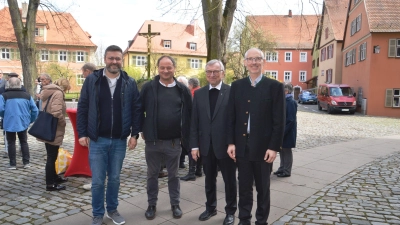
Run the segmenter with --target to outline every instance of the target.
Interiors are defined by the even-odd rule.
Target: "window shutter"
[[[14,55],[14,50],[12,47],[10,50],[10,58],[8,59],[13,60],[14,60],[15,54]]]
[[[393,89],[386,89],[385,105],[385,107],[393,107]]]
[[[191,66],[190,63],[191,65],[191,59],[187,59],[187,68],[189,68],[190,70]]]
[[[72,62],[73,61],[72,58],[72,53],[68,51],[66,51],[67,56],[67,60],[68,62]]]
[[[44,34],[44,29],[42,28],[38,28],[39,30],[39,36],[43,36]]]
[[[364,52],[364,61],[367,57],[367,42],[366,43],[365,41],[363,50]]]
[[[18,48],[17,48],[15,52],[15,58],[16,60],[20,60],[20,52]]]
[[[131,59],[132,59],[131,64],[131,65],[136,66],[137,66],[136,55],[133,55]]]
[[[202,60],[200,58],[199,63],[199,69],[200,69],[204,68],[202,66]]]
[[[84,52],[84,62],[88,62],[89,61],[88,56],[88,52]]]
[[[72,60],[70,61],[75,62],[78,61],[76,59],[76,55],[77,53],[76,52],[72,52],[71,56],[72,54]]]
[[[332,44],[331,58],[333,58],[334,54],[334,44]]]
[[[395,57],[396,55],[396,39],[389,39],[389,46],[388,57]]]

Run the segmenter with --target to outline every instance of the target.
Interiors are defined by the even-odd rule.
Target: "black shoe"
[[[55,184],[53,185],[46,185],[46,191],[57,191],[64,190],[67,188],[63,185]]]
[[[200,222],[201,221],[205,221],[211,218],[211,217],[216,215],[217,213],[218,212],[214,209],[213,211],[207,211],[207,210],[202,213],[199,217]]]
[[[281,171],[276,171],[272,173],[275,175],[277,175],[283,172]]]
[[[196,176],[194,170],[195,170],[193,166],[192,168],[189,168],[189,171],[187,175],[183,177],[180,178],[180,180],[187,181],[194,181],[196,180]]]
[[[180,162],[179,167],[180,168],[186,168],[185,164],[183,163],[185,162]]]
[[[223,225],[233,225],[235,220],[235,219],[234,215],[231,215],[227,214],[224,220]]]
[[[152,205],[148,206],[148,207],[145,213],[145,215],[146,219],[151,220],[155,218],[156,208],[156,206]]]
[[[180,205],[173,205],[172,204],[171,209],[173,213],[173,218],[178,219],[182,217],[182,212],[179,206]]]
[[[58,184],[60,184],[68,181],[68,178],[64,178],[59,176],[55,179],[55,183]]]
[[[284,174],[285,173],[281,173],[277,174],[277,177],[282,177],[280,178],[285,177],[289,177],[292,175]]]
[[[237,224],[240,225],[251,225],[251,224],[249,220],[239,220],[241,221]]]
[[[196,169],[195,175],[198,177],[202,177],[202,169]]]

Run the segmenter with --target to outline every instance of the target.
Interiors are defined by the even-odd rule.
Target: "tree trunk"
[[[222,12],[223,0],[202,0],[203,17],[204,19],[206,35],[207,53],[207,61],[214,59],[218,59],[222,61],[225,66],[226,62],[226,50],[227,40],[232,23],[233,19],[233,16],[237,6],[237,0],[226,0],[224,10]]]
[[[36,18],[38,7],[40,3],[40,0],[29,0],[28,10],[27,11],[26,20],[25,25],[22,20],[21,13],[19,9],[17,0],[7,0],[8,2],[10,13],[15,34],[20,52],[21,63],[23,71],[23,79],[24,85],[29,94],[33,96],[33,78],[37,78],[36,53],[35,34]]]

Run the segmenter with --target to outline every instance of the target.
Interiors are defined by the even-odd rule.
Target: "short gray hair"
[[[42,75],[45,79],[50,80],[51,83],[52,81],[52,79],[50,75],[45,73],[41,73],[43,74],[40,74],[40,78]]]
[[[177,76],[177,81],[180,82],[186,86],[188,86],[188,79],[184,76],[179,76],[178,78]]]
[[[21,83],[20,79],[15,77],[11,77],[6,84],[6,89],[20,89],[21,87]]]
[[[205,68],[207,69],[207,67],[215,64],[219,63],[221,70],[222,71],[226,70],[225,69],[223,64],[220,60],[216,59],[213,59],[208,62],[207,63]]]
[[[198,87],[200,84],[199,79],[198,79],[194,77],[193,77],[188,80],[188,84],[192,86],[194,88]]]
[[[87,70],[86,69],[92,72],[95,70],[96,70],[96,66],[92,63],[87,63],[83,65],[81,69],[83,70]]]
[[[290,83],[286,83],[284,86],[285,92],[287,90],[289,94],[293,92],[293,85]]]
[[[264,59],[264,54],[260,49],[256,48],[251,48],[247,50],[245,54],[245,58],[247,58],[247,55],[249,51],[254,50],[258,51],[259,52],[261,57]]]

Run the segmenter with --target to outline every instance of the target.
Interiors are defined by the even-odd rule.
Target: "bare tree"
[[[36,56],[35,32],[36,18],[38,7],[40,3],[40,0],[29,0],[25,23],[23,23],[22,18],[18,4],[17,0],[7,0],[14,30],[17,41],[18,47],[20,51],[20,57],[24,75],[23,78],[24,85],[29,93],[33,95],[32,77],[37,77]]]

